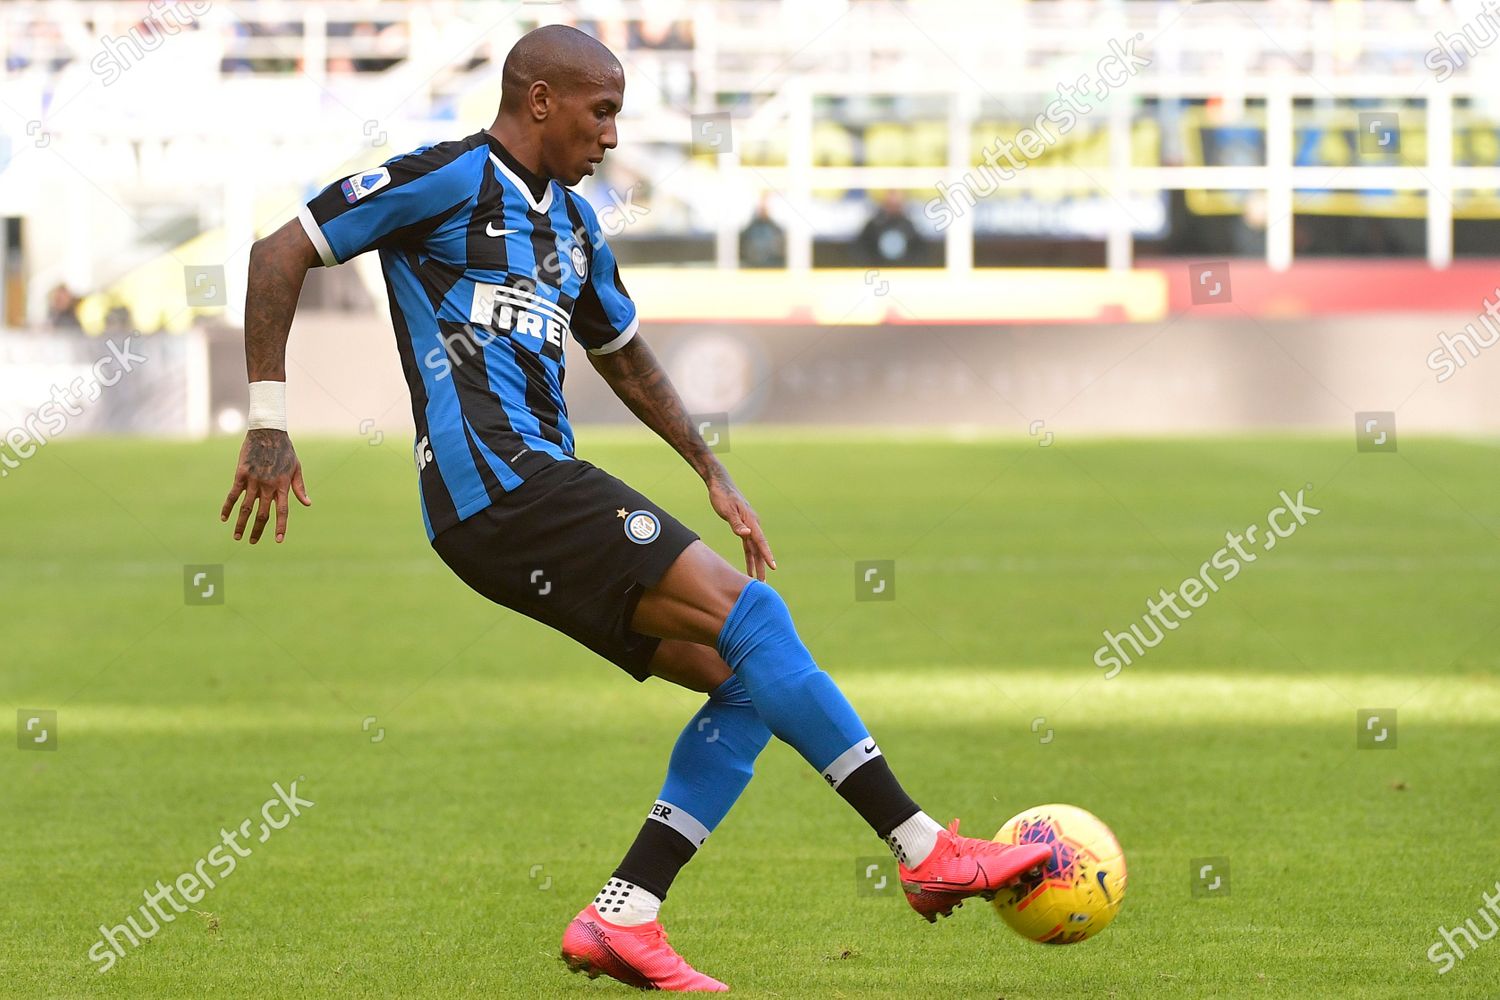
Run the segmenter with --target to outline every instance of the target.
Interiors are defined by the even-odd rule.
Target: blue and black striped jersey
[[[412,399],[422,508],[429,538],[493,503],[544,465],[573,459],[574,441],[563,395],[565,335],[599,355],[619,349],[635,335],[638,318],[590,204],[558,183],[533,177],[487,130],[462,139],[425,146],[328,185],[302,208],[298,217],[325,265],[336,265],[374,248],[379,251],[399,351]]]

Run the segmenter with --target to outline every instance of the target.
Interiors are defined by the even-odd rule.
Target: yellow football
[[[1051,804],[1028,809],[1009,820],[993,838],[998,842],[1012,844],[1048,844],[1053,852],[1041,877],[1033,876],[999,892],[993,902],[998,913],[1011,928],[1024,937],[1046,944],[1072,944],[1096,935],[1114,919],[1124,899],[1127,877],[1126,861],[1121,846],[1111,830],[1095,816],[1079,807],[1063,804]]]

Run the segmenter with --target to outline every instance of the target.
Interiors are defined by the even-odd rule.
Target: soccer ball
[[[1045,944],[1072,944],[1097,934],[1113,920],[1122,903],[1128,875],[1123,850],[1111,830],[1090,812],[1068,804],[1050,804],[1029,809],[1008,820],[993,840],[1010,844],[1049,844],[1053,853],[1040,877],[1033,876],[999,892],[992,904],[1010,927],[1023,936]]]

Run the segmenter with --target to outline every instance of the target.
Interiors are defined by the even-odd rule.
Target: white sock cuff
[[[594,901],[595,910],[606,920],[620,926],[636,926],[652,922],[659,914],[663,900],[639,886],[621,879],[610,878]]]
[[[866,762],[883,755],[871,736],[852,745],[823,769],[823,776],[830,786],[836,789],[851,774]]]
[[[924,861],[936,845],[937,836],[944,828],[924,812],[920,811],[896,826],[887,837],[887,841],[902,863],[912,867]]]
[[[686,811],[659,798],[654,804],[649,814],[648,818],[662,822],[687,838],[694,847],[701,847],[710,832],[706,826]]]

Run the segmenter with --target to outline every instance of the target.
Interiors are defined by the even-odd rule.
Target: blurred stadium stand
[[[733,327],[757,343],[793,329],[895,327],[884,350],[910,350],[898,330],[926,325],[1005,337],[1058,324],[1163,324],[1192,307],[1186,264],[1231,260],[1236,294],[1214,319],[1224,324],[1303,319],[1296,336],[1316,343],[1319,317],[1415,312],[1464,322],[1483,310],[1500,233],[1500,130],[1494,110],[1498,62],[1483,33],[1500,25],[1479,3],[1277,0],[1228,4],[1122,0],[862,2],[848,0],[583,0],[579,2],[270,2],[145,3],[18,1],[0,5],[0,215],[4,218],[0,325],[32,329],[71,315],[88,334],[134,329],[230,338],[241,321],[248,247],[326,181],[414,147],[487,127],[498,103],[500,63],[516,37],[540,23],[569,22],[597,34],[622,58],[628,81],[620,147],[581,189],[601,209],[628,203],[646,210],[611,238],[646,321],[696,330]],[[342,327],[351,313],[387,342],[377,262],[372,257],[310,277],[297,330]],[[1100,78],[1103,60],[1131,49],[1150,60],[1114,85],[1075,98],[1075,127],[1045,129],[1048,141],[999,184],[979,170],[996,139],[1016,140],[1072,81]],[[224,267],[223,305],[186,305],[185,268]],[[233,406],[232,349],[184,352],[212,367],[214,413]],[[1438,333],[1438,320],[1388,329],[1422,358]],[[969,176],[980,193],[970,210],[957,190]],[[343,427],[350,414],[331,410],[313,426]],[[760,406],[754,416],[778,420],[789,410]],[[940,229],[938,204],[959,208]],[[1184,426],[1168,412],[1153,427]],[[697,118],[728,112],[728,126]]]

